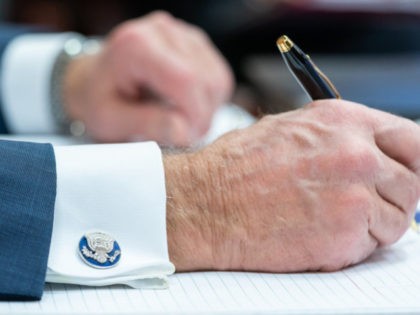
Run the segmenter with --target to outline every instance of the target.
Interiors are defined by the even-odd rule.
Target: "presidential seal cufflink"
[[[101,232],[94,232],[90,233],[86,233],[80,240],[78,248],[78,251],[81,258],[86,264],[92,267],[101,269],[105,269],[114,267],[119,261],[121,257],[121,250],[119,245],[115,239],[108,234]]]

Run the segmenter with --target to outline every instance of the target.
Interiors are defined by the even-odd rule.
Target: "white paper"
[[[47,284],[42,302],[0,302],[0,314],[153,314],[291,314],[416,314],[420,313],[420,235],[410,230],[398,243],[391,247],[377,250],[367,261],[339,272],[329,273],[279,274],[232,272],[205,272],[176,274],[170,277],[170,288],[166,290],[141,290],[131,289],[123,286],[96,288],[65,285],[55,285]]]

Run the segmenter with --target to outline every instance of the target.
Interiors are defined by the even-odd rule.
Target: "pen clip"
[[[309,55],[306,55],[306,56],[313,67],[317,72],[322,79],[324,79],[324,80],[331,89],[335,95],[335,96],[337,99],[341,99],[342,98],[340,94],[337,89],[330,80],[317,66],[312,60]]]

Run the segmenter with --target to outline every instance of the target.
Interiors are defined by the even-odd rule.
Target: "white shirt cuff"
[[[174,266],[169,262],[166,234],[166,196],[163,165],[160,149],[153,141],[144,143],[103,145],[89,145],[54,147],[57,171],[57,192],[52,240],[48,264],[47,281],[53,282],[94,285],[127,284],[134,287],[167,287],[166,276],[175,272]],[[121,257],[117,265],[109,269],[96,269],[86,264],[78,254],[78,243],[85,233],[94,231],[106,232],[115,238],[121,249]]]
[[[19,36],[12,40],[8,45],[3,55],[2,62],[2,79],[1,86],[2,94],[3,112],[9,128],[12,133],[51,133],[56,131],[56,127],[51,113],[50,102],[50,94],[51,76],[54,64],[57,57],[62,49],[64,44],[69,37],[74,35],[74,33],[63,33],[61,34],[31,34]]]

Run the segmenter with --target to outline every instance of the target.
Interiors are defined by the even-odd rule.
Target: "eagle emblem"
[[[79,243],[79,253],[83,261],[89,265],[96,268],[108,268],[112,267],[116,265],[120,259],[121,255],[121,250],[118,244],[113,237],[108,234],[101,232],[92,232],[84,235],[81,239]]]

